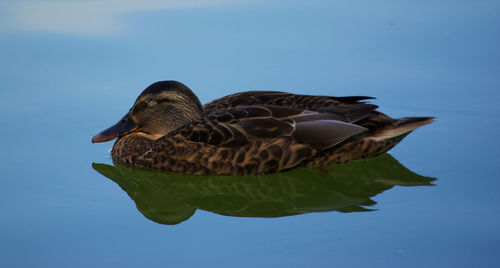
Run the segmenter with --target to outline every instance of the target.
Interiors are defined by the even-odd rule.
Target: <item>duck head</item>
[[[200,102],[194,93],[186,86],[180,82],[172,81],[161,81],[153,84],[148,87],[141,93],[128,113],[116,124],[93,137],[92,142],[104,142],[133,133],[139,133],[151,139],[157,139],[165,135],[190,122],[200,120],[203,116],[203,110]]]

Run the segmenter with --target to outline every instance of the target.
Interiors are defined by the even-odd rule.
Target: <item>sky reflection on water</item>
[[[500,202],[498,172],[500,146],[497,141],[500,88],[500,35],[498,31],[500,7],[499,1],[435,1],[431,3],[382,1],[245,1],[192,8],[159,8],[159,2],[149,1],[136,12],[129,0],[116,10],[129,10],[112,18],[120,20],[105,23],[86,14],[121,5],[112,1],[103,1],[102,9],[89,11],[96,2],[38,1],[0,2],[0,79],[0,123],[3,127],[0,142],[3,150],[0,173],[3,192],[1,196],[0,267],[136,267],[140,266],[301,267],[491,267],[500,261],[497,253],[500,238],[498,208]],[[144,218],[121,188],[92,169],[92,162],[112,164],[108,151],[113,144],[90,144],[93,135],[119,118],[143,89],[152,82],[168,79],[180,80],[194,90],[203,103],[237,91],[256,89],[339,96],[354,95],[374,96],[381,111],[393,117],[414,116],[437,116],[437,121],[413,133],[391,151],[391,155],[412,172],[437,178],[433,187],[396,187],[374,197],[376,211],[365,213],[310,213],[297,216],[270,218],[226,217],[199,209],[189,220],[177,225],[161,225]],[[44,23],[36,20],[52,16],[45,10],[66,12],[70,20],[62,15]],[[83,10],[80,15],[69,16],[75,10]]]

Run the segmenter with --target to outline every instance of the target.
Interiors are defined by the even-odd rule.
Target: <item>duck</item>
[[[376,110],[378,106],[366,102],[374,98],[365,96],[338,97],[294,94],[280,91],[247,91],[225,96],[202,105],[197,96],[185,85],[176,81],[159,81],[148,86],[138,97],[128,112],[119,122],[92,137],[92,143],[106,142],[116,139],[111,152],[112,160],[120,165],[178,173],[204,175],[253,175],[273,173],[289,170],[298,167],[318,167],[378,156],[388,151],[414,130],[432,122],[435,117],[407,117],[394,119]]]

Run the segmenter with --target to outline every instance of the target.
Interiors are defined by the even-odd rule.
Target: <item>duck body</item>
[[[365,103],[371,97],[338,97],[302,95],[273,91],[248,91],[227,96],[213,101],[202,106],[196,96],[183,84],[173,81],[163,81],[152,84],[139,96],[134,105],[120,122],[95,136],[92,142],[102,142],[117,138],[111,153],[114,160],[124,165],[164,170],[172,172],[194,174],[244,175],[273,173],[301,166],[312,167],[376,156],[389,150],[413,130],[432,121],[433,117],[414,117],[393,119],[377,111],[377,106]]]

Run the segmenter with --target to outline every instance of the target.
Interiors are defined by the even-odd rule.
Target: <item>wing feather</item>
[[[312,121],[309,121],[297,123],[293,136],[303,143],[308,143],[316,149],[323,150],[330,148],[352,137],[368,130],[369,129],[353,124],[335,120],[316,120]]]
[[[208,143],[214,145],[231,147],[244,145],[256,140],[270,140],[287,136],[294,139],[298,143],[307,144],[313,148],[321,150],[330,148],[356,135],[365,132],[367,128],[353,124],[356,121],[371,115],[377,106],[369,104],[358,103],[347,107],[335,107],[307,110],[284,106],[270,105],[240,106],[225,110],[214,112],[204,120],[192,123],[178,131],[185,137],[193,141]]]
[[[206,114],[210,114],[220,110],[225,110],[239,106],[262,105],[274,105],[283,106],[300,109],[316,109],[324,107],[332,107],[363,103],[362,101],[372,99],[372,97],[362,96],[352,96],[342,97],[322,96],[304,95],[275,91],[248,91],[230,95],[217,99],[206,104],[203,107]]]

